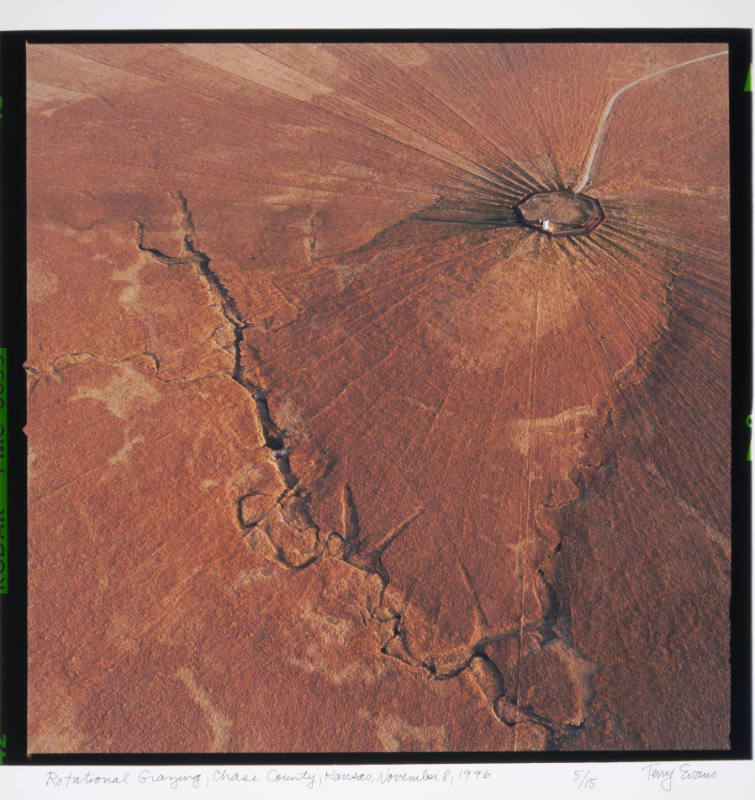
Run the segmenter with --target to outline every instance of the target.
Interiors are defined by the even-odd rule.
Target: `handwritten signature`
[[[686,763],[676,766],[660,763],[645,764],[641,769],[646,775],[648,781],[654,782],[665,791],[671,791],[675,781],[715,780],[717,776],[716,770],[709,770],[698,768]]]

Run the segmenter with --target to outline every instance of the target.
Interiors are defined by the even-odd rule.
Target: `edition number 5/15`
[[[573,781],[576,782],[578,790],[589,789],[594,789],[597,782],[596,778],[592,777],[590,770],[575,770],[573,773]]]

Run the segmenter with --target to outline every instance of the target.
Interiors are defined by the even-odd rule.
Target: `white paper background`
[[[107,29],[146,28],[350,28],[358,27],[451,28],[656,27],[754,27],[755,5],[751,0],[573,0],[539,0],[532,2],[517,0],[459,0],[451,3],[440,0],[373,0],[369,2],[346,2],[342,0],[292,0],[269,2],[235,0],[131,0],[127,3],[98,0],[0,0],[0,28],[10,30],[103,28]]]
[[[11,800],[63,797],[149,800],[168,797],[247,798],[353,798],[372,800],[378,798],[467,798],[473,793],[476,800],[502,800],[513,797],[540,798],[656,798],[672,796],[734,800],[755,798],[755,769],[752,762],[662,762],[655,768],[674,772],[668,780],[652,776],[649,760],[618,764],[575,764],[461,765],[462,769],[489,771],[490,778],[459,780],[458,766],[432,765],[317,767],[280,767],[277,773],[295,777],[306,769],[314,779],[276,781],[270,767],[67,767],[0,767],[0,799]],[[203,3],[171,0],[131,0],[127,3],[106,3],[95,0],[0,0],[0,30],[311,28],[636,28],[755,27],[754,0],[560,0],[537,0],[533,2],[485,2],[481,0],[458,0],[454,3],[396,0],[361,3],[314,0],[263,3],[214,0]],[[437,775],[437,781],[379,783],[388,770],[422,776],[424,771]],[[72,775],[84,781],[89,778],[128,776],[128,781],[115,786],[94,783],[75,785]],[[372,776],[372,782],[327,779],[334,769],[341,775],[361,772]],[[247,782],[215,781],[222,771],[247,775]],[[690,779],[691,770],[715,772],[716,778]]]

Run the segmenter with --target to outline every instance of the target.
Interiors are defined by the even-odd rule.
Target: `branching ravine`
[[[309,513],[309,490],[301,484],[291,467],[287,434],[273,420],[267,400],[267,389],[249,376],[241,358],[245,331],[251,326],[243,318],[231,293],[211,266],[211,258],[194,245],[195,231],[191,214],[184,194],[177,192],[183,217],[182,253],[172,256],[144,244],[144,223],[138,219],[138,248],[169,267],[191,265],[206,286],[212,301],[233,330],[233,378],[251,397],[260,432],[285,488],[276,500],[282,525],[261,511],[254,512],[257,491],[250,489],[237,500],[237,518],[246,538],[252,533],[264,535],[273,548],[278,561],[288,569],[302,570],[321,557],[341,560],[370,578],[377,577],[381,582],[376,601],[367,607],[369,618],[387,634],[380,649],[383,654],[425,671],[428,679],[447,680],[469,671],[497,720],[511,727],[523,722],[540,726],[552,742],[572,735],[584,726],[584,719],[578,724],[568,724],[543,717],[529,707],[516,705],[506,698],[506,683],[500,669],[486,653],[486,648],[496,642],[518,638],[523,632],[536,634],[544,646],[557,639],[572,651],[571,645],[558,629],[559,601],[540,568],[536,577],[543,613],[540,619],[488,634],[471,645],[427,661],[413,654],[409,645],[403,612],[390,604],[386,593],[391,580],[382,559],[384,550],[422,513],[421,509],[384,537],[379,547],[366,550],[360,536],[358,514],[349,485],[344,486],[344,528],[343,532],[322,532]],[[590,671],[586,685],[579,690],[584,694],[591,695]]]
[[[194,228],[185,197],[179,191],[178,195],[183,213],[184,225],[181,255],[170,256],[155,248],[144,246],[144,224],[138,219],[138,246],[141,251],[149,253],[164,264],[171,266],[192,265],[205,283],[213,301],[232,328],[234,361],[232,378],[251,395],[265,446],[270,450],[286,490],[277,498],[284,520],[298,531],[312,530],[316,543],[318,530],[312,521],[308,511],[308,492],[301,486],[292,472],[284,433],[271,418],[265,390],[248,377],[243,367],[241,347],[245,331],[249,326],[241,317],[236,303],[230,292],[210,266],[210,258],[193,246]],[[279,560],[290,568],[303,568],[322,553],[322,548],[318,547],[302,560],[292,560],[285,547],[272,539]],[[238,519],[242,519],[240,506]]]

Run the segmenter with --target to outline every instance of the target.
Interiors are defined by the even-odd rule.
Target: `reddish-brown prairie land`
[[[638,83],[615,100],[581,193],[593,200],[570,206],[609,101],[622,87],[660,70],[726,49],[716,44],[360,44],[31,45],[28,50],[29,752],[616,750],[729,747],[730,443],[728,84],[726,56],[701,60]],[[528,203],[531,226],[514,210],[526,197],[560,192]]]

